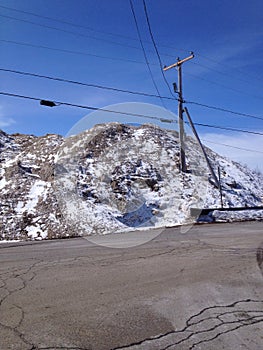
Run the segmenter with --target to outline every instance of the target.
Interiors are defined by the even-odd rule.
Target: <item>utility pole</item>
[[[223,208],[223,199],[222,188],[221,177],[221,173],[220,166],[218,166],[218,174],[219,184],[220,196],[221,204],[221,208]]]
[[[164,68],[163,70],[166,71],[172,68],[177,67],[178,67],[178,92],[177,90],[178,96],[178,116],[179,130],[180,152],[180,170],[185,173],[187,169],[186,170],[185,149],[184,141],[185,137],[184,129],[183,112],[183,105],[184,99],[183,101],[182,86],[182,64],[187,61],[194,58],[194,53],[193,55],[192,51],[190,56],[181,60],[178,58],[176,63]]]

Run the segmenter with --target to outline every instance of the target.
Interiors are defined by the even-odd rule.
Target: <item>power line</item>
[[[128,36],[117,33],[108,32],[99,30],[95,30],[95,29],[90,27],[81,25],[71,22],[63,20],[56,19],[51,17],[41,15],[31,12],[20,10],[5,6],[1,5],[0,4],[0,8],[2,8],[20,13],[27,14],[34,16],[38,18],[41,18],[53,21],[60,23],[69,25],[74,27],[86,29],[95,32],[104,34],[123,38],[135,41],[138,41],[138,39]],[[212,68],[208,66],[202,65],[197,63],[193,63],[193,64],[201,66],[213,71],[217,72],[217,73],[229,76],[230,75],[226,73],[217,69]],[[217,64],[221,64],[222,63],[218,61],[209,57],[196,53],[196,57],[197,56],[206,60]],[[180,48],[176,48],[168,45],[159,45],[160,47],[175,50],[175,49],[180,51],[189,52],[189,50],[184,49]],[[231,66],[228,64],[229,67],[243,74],[245,73],[247,76],[247,72],[241,71],[241,70]],[[240,80],[240,81],[249,82],[249,81],[242,78],[236,77],[232,74],[231,74],[234,78]],[[249,75],[253,78],[261,81],[262,79],[255,76],[254,76]],[[162,54],[165,56],[174,57],[174,55]],[[144,39],[144,43],[146,43],[150,44],[150,42],[145,40]],[[20,19],[14,18],[11,19],[14,19],[18,20]],[[138,50],[137,46],[132,48],[137,48]],[[76,35],[79,33],[75,33]],[[99,40],[101,39],[96,38]]]
[[[76,36],[78,36],[92,39],[105,42],[110,44],[117,45],[125,47],[128,47],[132,49],[140,50],[140,47],[126,44],[115,41],[100,38],[90,35],[83,34],[69,30],[55,27],[39,23],[34,22],[27,20],[18,18],[11,16],[4,15],[0,14],[0,16],[5,18],[17,21],[26,23],[45,28],[51,29],[65,33],[72,34]],[[164,55],[170,57],[174,57],[174,55]]]
[[[145,64],[145,62],[140,61],[136,60],[128,59],[117,57],[113,57],[101,55],[85,52],[71,50],[65,49],[54,48],[52,47],[41,45],[37,45],[23,42],[8,40],[0,39],[0,42],[17,45],[30,47],[50,50],[60,52],[74,54],[82,55],[99,58],[117,61],[129,62],[139,64]],[[235,89],[232,88],[224,85],[217,82],[206,79],[187,72],[186,74],[200,80],[205,81],[211,84],[215,84],[217,85],[236,92],[252,96],[252,97],[262,99],[263,97],[255,95]],[[171,95],[174,96],[171,90],[168,82],[167,82]],[[156,65],[158,64],[148,62],[151,65]],[[173,55],[168,55],[171,56]]]
[[[233,88],[230,87],[220,83],[216,81],[212,81],[202,77],[196,75],[188,72],[186,74],[200,80],[207,82],[211,84],[217,85],[225,89],[227,89],[244,95],[253,97],[262,100],[263,98],[262,96],[256,95],[249,93],[248,92],[243,90],[243,91]]]
[[[238,132],[246,133],[250,134],[259,135],[263,136],[263,133],[259,132],[246,130],[234,128],[229,127],[225,127],[216,125],[206,124],[195,122],[194,125],[196,125],[204,127],[219,129],[224,130]],[[189,124],[189,122],[184,122],[187,124]]]
[[[213,59],[210,57],[208,57],[204,55],[198,54],[198,56],[206,60],[217,64],[222,65],[222,60],[221,62],[217,60]],[[248,72],[246,71],[245,71],[238,69],[237,68],[232,66],[227,63],[224,62],[224,65],[226,65],[233,70],[233,69],[242,74],[243,75],[244,75],[248,76]],[[251,76],[253,75],[249,74],[250,77],[257,80],[262,81],[262,78],[257,77],[255,76]],[[240,79],[239,77],[238,79]]]
[[[228,73],[222,71],[215,68],[211,67],[207,65],[194,62],[191,62],[191,64],[196,65],[209,70],[217,73],[218,74],[225,76],[226,76],[230,77],[228,76],[230,75],[236,79],[243,82],[250,83],[252,82],[248,80],[242,78],[236,77],[232,74],[228,72]],[[202,57],[198,53],[197,56]]]
[[[263,152],[261,151],[249,149],[241,147],[233,146],[228,144],[215,142],[209,140],[203,139],[202,140],[202,141],[214,144],[221,145],[227,147],[236,149],[241,150],[242,150],[255,153],[259,153],[263,154]]]
[[[60,23],[66,24],[71,26],[80,28],[87,29],[94,32],[110,35],[120,37],[131,40],[135,41],[139,41],[138,39],[133,37],[124,35],[122,34],[109,32],[98,30],[96,30],[93,28],[77,24],[76,24],[72,22],[61,20],[46,16],[44,16],[34,13],[26,11],[16,9],[5,6],[0,5],[1,8],[4,8],[9,10],[18,12],[35,16],[35,17],[42,18],[54,21]],[[173,47],[172,50],[176,49],[176,50],[188,52],[187,50],[176,48]],[[145,43],[151,44],[151,42],[144,40],[144,44]],[[168,46],[163,46],[161,47],[168,48],[172,48]],[[173,55],[169,55],[167,56],[174,57],[174,55]]]
[[[172,92],[169,84],[164,74],[163,69],[163,64],[157,47],[153,34],[151,27],[150,22],[146,5],[145,0],[143,0],[144,11],[148,27],[148,28],[152,42],[156,52],[158,59],[162,75],[163,78],[169,90],[171,95],[174,96]]]
[[[96,84],[86,83],[73,80],[63,79],[65,78],[54,77],[27,72],[21,71],[2,68],[0,68],[0,71],[17,74],[25,76],[30,76],[34,77],[47,79],[50,80],[57,81],[65,83],[69,83],[83,86],[92,87],[100,89],[109,90],[119,92],[126,93],[148,97],[151,97],[160,98],[160,96],[159,95],[151,94],[144,92],[135,91],[106,86],[104,86]],[[175,99],[171,97],[161,96],[161,97],[165,99],[173,100]]]
[[[110,90],[118,92],[128,93],[138,95],[143,95],[141,96],[160,98],[160,96],[158,95],[148,93],[123,89],[118,89],[118,88],[99,85],[70,80],[57,77],[54,77],[43,75],[33,73],[14,70],[2,68],[0,68],[0,71],[4,71],[17,74],[31,76],[41,78],[58,81],[62,82],[75,84],[103,89]],[[193,104],[202,107],[215,110],[222,112],[228,113],[239,116],[261,120],[263,120],[263,117],[261,117],[250,114],[243,113],[235,111],[220,107],[208,105],[194,101],[187,101],[187,100],[183,102],[187,104]],[[175,97],[161,96],[162,99],[173,100],[179,100]]]
[[[56,105],[62,105],[92,110],[97,111],[97,110],[124,115],[126,115],[138,117],[142,117],[146,118],[160,121],[166,123],[177,123],[177,120],[171,119],[161,118],[147,115],[141,114],[117,111],[112,110],[98,107],[83,105],[75,104],[67,102],[59,101],[51,101]],[[204,127],[220,129],[230,131],[246,133],[259,135],[263,136],[263,133],[240,129],[226,127],[216,126],[218,125],[204,124],[195,122],[194,125],[202,126]],[[40,101],[43,99],[35,97],[16,94],[12,93],[4,92],[0,92],[0,95],[19,98],[23,99],[27,99],[36,101]],[[185,122],[188,124],[190,123]]]
[[[112,60],[128,62],[135,63],[144,64],[144,62],[135,60],[114,57],[106,56],[90,53],[65,49],[61,49],[49,47],[48,46],[38,45],[22,42],[15,41],[9,40],[0,39],[1,42],[9,43],[17,45],[32,47],[37,48],[46,49],[61,52],[67,53],[76,54],[94,57]]]
[[[91,110],[94,111],[100,111],[119,114],[121,115],[125,115],[137,117],[141,117],[149,119],[156,120],[160,121],[164,123],[176,123],[176,120],[171,119],[161,118],[143,114],[133,113],[123,111],[116,111],[108,109],[98,107],[83,105],[75,104],[67,102],[59,101],[51,101],[53,102],[55,106],[63,105],[73,107]],[[0,95],[25,99],[36,101],[43,101],[41,98],[17,94],[5,92],[0,92]]]
[[[139,50],[141,49],[136,46],[134,46],[113,41],[101,38],[100,38],[90,35],[83,34],[68,30],[55,27],[38,23],[27,20],[21,19],[11,16],[4,15],[0,14],[0,16],[5,18],[22,22],[31,24],[33,25],[42,27],[54,30],[59,31],[66,33],[76,35],[74,36],[79,36],[89,38],[96,40],[101,41],[112,44],[131,48]]]
[[[202,103],[191,101],[184,101],[184,103],[191,104],[206,108],[216,110],[222,112],[226,112],[232,114],[241,116],[255,119],[262,120],[263,120],[263,117],[260,117],[249,114],[238,112],[237,112],[227,109],[220,107],[213,106],[204,104]]]
[[[81,55],[92,57],[100,58],[109,60],[127,62],[139,64],[145,64],[145,62],[140,61],[136,60],[128,59],[117,57],[113,57],[96,54],[85,52],[63,49],[56,48],[42,45],[38,45],[29,43],[10,40],[0,39],[0,42],[17,45],[43,49],[59,52]],[[255,95],[235,89],[224,85],[220,83],[203,78],[195,75],[191,73],[187,72],[186,74],[200,80],[205,81],[211,84],[214,84],[239,93],[252,96],[252,97],[262,99],[263,97]],[[168,82],[167,81],[168,88],[169,86],[170,93],[174,96],[171,90]],[[148,62],[150,63],[149,64],[153,66],[157,65],[158,64]],[[163,55],[165,56],[174,57],[174,55]],[[204,66],[199,64],[195,63],[197,65],[202,66]],[[206,68],[210,69],[209,67]],[[220,73],[223,74],[225,73]]]
[[[59,19],[41,15],[32,12],[20,10],[12,8],[6,6],[0,5],[0,8],[2,8],[17,12],[34,16],[38,18],[41,18],[49,20],[68,25],[75,27],[89,30],[95,32],[108,35],[117,36],[126,39],[133,40],[137,41],[137,39],[127,36],[120,34],[103,31],[99,30],[94,30],[96,29],[86,26],[85,26],[71,22]]]
[[[250,83],[251,85],[251,80],[249,80],[242,78],[236,76],[232,73],[227,72],[227,73],[223,71],[207,65],[195,62],[190,62],[190,64],[197,66],[199,66],[206,69],[217,73],[228,77],[231,76],[235,79],[246,83]],[[212,62],[222,65],[222,62],[217,61],[205,56],[198,53],[195,53],[195,56],[197,56],[201,58],[201,59],[205,59]],[[168,46],[159,45],[159,47],[166,47],[174,50],[175,48]],[[232,67],[229,65],[227,66],[233,70],[237,69],[235,68],[237,67]],[[174,55],[162,54],[165,56],[175,57],[174,56]],[[243,76],[245,73],[246,77],[248,75],[247,72],[243,72]],[[262,79],[260,78],[255,78],[258,80],[262,81]],[[189,52],[189,50],[184,50],[182,51]],[[196,78],[200,78],[198,77],[196,76]]]
[[[164,103],[160,95],[160,93],[157,85],[153,76],[153,74],[149,64],[147,56],[142,40],[138,24],[132,0],[130,0],[130,6],[133,17],[135,24],[139,40],[140,40],[141,47],[142,49],[146,64],[148,68],[149,73],[152,81],[157,93],[160,98],[161,102],[165,108],[165,106]]]
[[[139,49],[138,47],[117,42],[88,35],[75,32],[46,25],[10,16],[0,14],[0,16],[6,18],[15,20],[46,28],[55,30],[75,35],[79,36],[86,37],[96,40],[116,45],[118,45],[135,49]],[[100,32],[106,34],[114,35],[119,36],[126,38],[130,40],[137,40],[134,38],[117,34],[109,33],[102,31],[98,31],[91,28],[74,24],[70,22],[52,19],[51,17],[43,16],[20,10],[12,9],[5,6],[0,6],[0,7],[27,14],[33,15],[37,17],[43,18],[66,24],[73,26],[80,27],[96,32]],[[217,72],[221,74],[227,75],[227,74],[206,66],[206,68]],[[224,87],[243,94],[245,94],[241,91],[239,91],[228,87]],[[174,49],[173,47],[161,45],[161,47]],[[101,56],[90,54],[90,56],[100,57],[105,58],[109,58]],[[169,57],[174,57],[174,55],[163,54],[164,56]],[[73,51],[67,50],[63,50],[63,52],[74,53]],[[252,95],[251,96],[262,99],[262,97],[249,94]],[[245,79],[235,78],[246,82],[247,82]],[[166,82],[171,93],[172,92],[168,83]],[[203,57],[209,60],[210,59],[198,54],[201,57]],[[200,64],[196,63],[194,64],[205,67]],[[146,43],[151,43],[147,41],[143,41]],[[129,61],[134,62],[136,61],[130,60],[126,60]],[[166,79],[162,71],[165,81]],[[196,77],[197,79],[201,79],[200,77]],[[216,61],[210,60],[218,63],[220,63]],[[217,84],[216,82],[213,83]],[[49,47],[44,47],[47,48]],[[110,58],[113,59],[115,58]]]

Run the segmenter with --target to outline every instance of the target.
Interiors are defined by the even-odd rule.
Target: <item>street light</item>
[[[51,107],[54,107],[58,105],[52,101],[46,100],[40,100],[40,105]]]

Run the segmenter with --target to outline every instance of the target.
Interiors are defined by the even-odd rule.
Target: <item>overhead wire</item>
[[[31,12],[16,9],[5,6],[0,5],[0,8],[8,9],[9,10],[31,15],[40,18],[46,19],[60,23],[69,25],[75,27],[86,29],[90,30],[91,31],[108,35],[110,35],[124,38],[125,39],[136,41],[139,42],[138,38],[136,38],[129,36],[117,33],[114,33],[105,31],[97,30],[93,28],[85,26],[71,22],[57,19],[58,18],[54,18],[46,16],[45,16]],[[175,48],[176,50],[188,52],[187,50],[179,48],[176,48],[172,47],[173,51]],[[145,40],[142,42],[146,43],[151,44],[151,42]],[[163,46],[161,47],[168,48],[172,48],[168,46]],[[173,55],[168,55],[171,56]]]
[[[72,50],[52,47],[44,45],[38,45],[24,42],[16,41],[12,40],[0,39],[0,42],[17,45],[29,47],[42,49],[65,53],[70,54],[75,54],[85,56],[93,57],[110,60],[114,61],[118,61],[134,63],[139,64],[144,64],[146,63],[138,60],[136,60],[118,57],[113,57],[97,54],[80,51],[76,51]],[[232,88],[222,84],[215,81],[212,81],[188,72],[186,72],[186,74],[195,78],[196,79],[201,80],[207,82],[211,84],[217,85],[229,90],[242,94],[251,96],[258,99],[263,99],[263,97],[261,96],[252,94],[247,92],[248,91],[243,91]],[[174,96],[171,90],[168,81],[167,85],[169,88],[171,95]],[[153,66],[157,65],[157,64],[150,62],[148,63]],[[164,74],[163,74],[164,77],[167,82]],[[175,57],[171,55],[170,55],[168,56]]]
[[[236,149],[246,151],[255,153],[259,153],[263,154],[263,151],[248,149],[247,148],[239,147],[223,143],[216,142],[208,140],[202,138],[201,140],[204,142],[207,142],[212,144],[221,145],[227,147]]]
[[[131,113],[126,111],[116,111],[108,109],[98,107],[76,104],[75,104],[63,101],[51,101],[56,105],[62,105],[74,107],[96,111],[98,110],[107,112],[138,117],[142,117],[146,118],[160,121],[164,123],[177,123],[177,120],[173,119],[169,119],[163,118],[147,115],[135,113]],[[194,121],[194,125],[202,126],[204,127],[220,129],[230,131],[246,133],[251,134],[259,135],[263,136],[263,132],[259,132],[240,129],[220,126],[216,125],[206,124],[195,122]],[[12,93],[1,91],[0,90],[0,95],[19,98],[23,99],[27,99],[37,101],[41,101],[42,99],[41,98],[23,95]],[[189,121],[184,123],[189,124]]]
[[[204,107],[204,108],[208,108],[216,110],[233,114],[256,119],[263,120],[263,118],[251,115],[252,114],[248,114],[232,111],[224,108],[213,106],[211,106],[197,102],[191,101],[183,101],[186,103],[193,104]],[[105,58],[115,60],[123,60],[136,63],[144,63],[137,61],[133,60],[129,60],[118,58],[103,56],[92,54],[77,52],[80,54],[90,55],[91,56]],[[34,46],[26,43],[20,43],[12,41],[2,40],[0,41],[11,42],[16,44],[20,44],[30,46]],[[46,49],[50,49],[58,51],[60,49],[45,47],[47,46],[42,46],[38,45],[37,47]],[[62,50],[60,51],[72,53],[78,53],[70,50]],[[153,36],[151,35],[152,38],[155,45],[154,45],[158,52]],[[149,17],[147,19],[148,25],[150,25],[149,21]],[[146,17],[147,15],[147,9],[145,6],[146,12]],[[55,29],[60,30],[57,28],[52,27],[52,29]],[[149,29],[152,34],[150,26],[149,28]],[[32,22],[28,21],[26,21],[30,23]],[[149,64],[148,59],[147,62]],[[164,97],[162,98],[166,98],[168,97]],[[41,16],[44,17],[46,16]],[[45,26],[48,27],[50,26]],[[73,33],[76,34],[78,33]]]
[[[71,31],[66,29],[63,29],[48,25],[34,22],[29,20],[19,18],[11,16],[0,14],[0,18],[1,17],[22,22],[37,26],[54,30],[70,34],[77,36],[89,38],[99,41],[105,42],[111,44],[127,47],[138,50],[141,50],[141,48],[137,46],[126,44],[128,43],[122,43],[110,40],[103,38],[96,37],[92,35],[83,34],[78,32]],[[52,19],[49,17],[37,15],[34,16],[45,18]],[[172,55],[165,55],[169,57],[175,57]],[[55,20],[58,22],[65,22],[63,21]],[[31,15],[32,13],[27,12]],[[22,12],[26,13],[25,11]],[[4,7],[2,6],[0,6],[0,7]],[[130,36],[129,39],[131,39]],[[140,41],[142,41],[141,38]],[[17,11],[20,12],[22,11]],[[132,39],[135,40],[137,39]]]
[[[100,38],[89,35],[78,33],[63,29],[26,20],[10,16],[0,14],[1,18],[2,17],[19,21],[42,27],[51,29],[67,33],[79,36],[91,38],[91,39],[106,42],[111,44],[118,45],[135,49],[139,49],[141,48],[131,45],[129,45],[109,40],[104,38]],[[70,22],[52,19],[51,17],[37,15],[29,12],[13,9],[12,10],[19,12],[28,14],[33,15],[37,17],[48,19],[78,27],[82,27],[96,32],[101,32],[95,30],[88,27],[76,25]],[[116,58],[111,58],[104,56],[93,54],[87,54],[91,56],[104,58],[109,59],[127,61],[122,59]],[[163,77],[169,89],[171,94],[173,95],[170,87],[166,80],[165,76],[162,71]],[[79,52],[75,52],[71,50],[60,50],[69,53],[75,53],[80,54]],[[50,49],[55,51],[59,51],[58,49],[50,48],[43,46],[41,48]],[[226,88],[234,91],[238,91],[230,87],[224,86]],[[174,55],[163,54],[163,56],[174,57]],[[262,97],[250,94],[251,96],[262,99]],[[209,67],[205,68],[216,71],[220,73],[219,71]],[[1,8],[11,9],[7,7],[0,5]],[[33,45],[23,43],[25,45],[33,47]],[[220,86],[221,84],[215,82],[211,82]],[[237,92],[244,94],[248,93],[241,91]],[[172,47],[163,45],[160,47],[167,47],[172,48]],[[130,37],[126,37],[132,40],[137,40]],[[137,62],[134,60],[130,60],[126,60],[132,62]],[[200,64],[196,63],[194,64],[205,67]],[[198,79],[203,79],[197,76],[195,77]],[[159,60],[160,61],[159,53],[157,53]],[[157,48],[155,43],[154,45],[155,49]],[[116,34],[110,33],[112,36]],[[13,41],[5,41],[10,43]],[[147,21],[149,24],[149,17]],[[17,44],[19,42],[12,42]],[[221,74],[227,74],[225,73],[221,72]],[[145,7],[145,8],[147,12],[147,8]],[[145,41],[143,42],[150,43]],[[241,80],[245,81],[244,79]],[[107,32],[102,32],[105,33]],[[37,46],[40,47],[42,46]]]
[[[0,39],[0,42],[10,43],[13,44],[32,47],[38,48],[51,50],[64,52],[67,53],[77,54],[91,56],[107,59],[125,61],[134,63],[145,64],[145,62],[134,60],[129,59],[106,56],[84,52],[71,50],[65,49],[61,49],[47,46],[43,45],[38,45],[30,43],[23,42],[5,39]],[[174,57],[174,55],[166,55],[164,56],[170,57]],[[157,67],[157,64],[149,62],[150,65],[156,65]],[[155,52],[153,51],[148,51],[151,52]]]
[[[144,62],[135,60],[122,58],[118,57],[113,57],[101,55],[90,53],[65,49],[61,49],[42,45],[36,45],[28,43],[16,41],[0,39],[0,42],[2,42],[14,44],[18,45],[31,47],[45,49],[61,52],[66,53],[76,54],[106,59],[120,61],[135,63],[141,64],[145,64]],[[148,63],[151,64],[153,63]]]
[[[50,80],[57,81],[65,83],[69,83],[84,86],[113,91],[131,94],[135,95],[139,95],[149,97],[160,98],[160,97],[159,95],[142,92],[116,88],[117,87],[104,86],[96,84],[88,83],[72,80],[56,77],[54,77],[28,72],[21,71],[2,68],[0,66],[0,71],[5,72],[12,73],[20,75],[33,77],[42,78]],[[171,97],[161,96],[162,98],[171,100],[175,99]]]
[[[138,95],[160,98],[159,95],[152,94],[144,92],[135,91],[124,89],[119,89],[115,87],[104,86],[88,83],[81,82],[67,79],[57,77],[53,77],[45,75],[42,75],[34,73],[15,70],[3,68],[0,67],[0,71],[13,73],[28,76],[36,77],[41,78],[58,81],[66,83],[70,83],[80,85],[93,87],[102,89],[111,90],[118,92],[128,93]],[[263,117],[256,116],[251,114],[243,113],[231,110],[221,107],[213,106],[194,101],[183,100],[185,104],[191,104],[210,109],[219,111],[220,112],[228,113],[239,116],[256,119],[263,120]],[[174,97],[165,96],[161,96],[162,99],[173,100],[178,100],[178,98]]]
[[[259,120],[263,120],[263,117],[260,117],[250,114],[238,112],[231,110],[220,107],[214,106],[209,105],[193,101],[187,101],[187,100],[183,103],[191,104],[206,108],[216,110],[222,112],[226,112],[231,114],[240,116],[244,117],[251,118]]]
[[[201,67],[207,70],[209,70],[221,75],[230,77],[228,76],[230,75],[234,77],[235,77],[235,79],[242,81],[242,82],[251,83],[249,80],[246,80],[242,78],[236,77],[232,74],[231,74],[228,72],[224,72],[213,67],[211,67],[207,65],[191,61],[189,63],[193,65]],[[196,56],[200,56],[198,53]]]
[[[5,6],[1,5],[0,4],[0,8],[2,8],[20,13],[27,14],[39,18],[41,18],[53,21],[59,23],[65,24],[71,26],[88,30],[99,33],[104,34],[121,37],[122,38],[137,41],[137,39],[132,37],[116,33],[113,33],[100,30],[95,30],[95,29],[88,26],[86,26],[67,21],[56,18],[48,17],[50,16],[45,16],[28,11],[21,10]]]
[[[141,48],[136,46],[131,45],[110,40],[104,38],[100,38],[90,35],[80,33],[68,30],[55,27],[48,25],[38,23],[27,20],[22,19],[11,16],[4,15],[0,14],[0,18],[1,17],[18,21],[26,23],[37,26],[54,30],[66,33],[75,35],[76,36],[84,37],[93,39],[98,41],[102,41],[111,44],[118,45],[124,47],[133,48],[131,49],[141,50]],[[167,54],[164,56],[173,57],[175,56],[173,55],[167,55]]]
[[[234,70],[238,72],[243,75],[251,77],[253,79],[257,80],[262,81],[262,78],[253,75],[253,76],[246,71],[241,70],[235,67],[234,67],[228,63],[225,63],[224,61],[224,65],[228,66],[231,70]],[[221,62],[210,57],[204,56],[206,55],[198,54],[198,56],[208,61],[215,63],[219,65],[222,65],[222,60]]]
[[[58,106],[62,105],[79,108],[86,109],[94,111],[100,111],[125,115],[137,117],[142,117],[148,119],[157,120],[166,123],[176,123],[178,122],[174,119],[169,119],[158,117],[147,115],[136,113],[132,113],[124,111],[118,111],[112,110],[105,108],[90,106],[71,103],[63,101],[52,101],[55,105],[53,106]],[[6,92],[0,91],[0,95],[25,99],[36,101],[43,101],[43,99],[42,98],[23,95]]]
[[[149,64],[147,56],[142,40],[138,23],[136,16],[134,7],[132,1],[132,0],[129,1],[129,2],[134,21],[136,28],[136,29],[141,46],[145,60],[150,76],[153,84],[159,97],[160,97],[160,100],[163,106],[165,107],[164,103],[161,97],[158,87],[156,83],[151,69]]]
[[[200,126],[205,127],[211,128],[224,130],[237,132],[246,133],[250,134],[259,135],[263,136],[263,132],[252,131],[229,127],[225,127],[217,125],[214,125],[202,123],[195,122],[192,124]],[[189,122],[185,121],[186,124],[189,124]]]
[[[161,59],[151,28],[145,0],[143,0],[144,9],[148,27],[153,45],[158,58],[162,74],[171,94],[174,98],[170,98],[166,96],[160,96],[157,85],[156,88],[158,95],[150,94],[146,93],[114,88],[115,87],[107,87],[99,85],[85,83],[59,78],[44,76],[32,73],[8,70],[9,69],[0,69],[1,71],[12,72],[19,74],[27,75],[54,80],[103,89],[145,96],[172,99],[176,99],[172,92],[168,82],[165,77],[162,69],[163,67]],[[125,61],[137,63],[143,63],[143,62],[132,60],[98,55],[81,52],[77,52],[72,50],[66,50],[37,45],[33,45],[29,44],[6,40],[0,40],[0,41],[35,47],[52,50],[78,54],[99,57],[107,59]],[[73,104],[65,102],[55,102],[55,103],[73,107],[86,108],[92,110],[104,110],[102,111],[138,116],[163,121],[163,119],[161,118],[150,116],[137,114],[113,111],[106,109],[95,107]],[[199,106],[233,114],[263,120],[263,118],[254,116],[250,114],[242,113],[229,110],[224,108],[212,106],[192,101],[183,101],[186,103],[194,104]],[[136,47],[98,38],[77,33],[45,25],[39,25],[51,29],[58,30],[77,35],[89,37],[96,40],[107,41],[105,42],[138,49],[137,47]],[[218,126],[214,125],[198,123],[193,123],[196,125],[207,127],[222,129],[230,131],[235,131],[253,134],[262,135],[262,133],[239,129]],[[125,38],[129,38],[131,40],[137,40],[137,39],[118,34],[94,30],[92,28],[74,24],[66,21],[57,20],[55,21],[62,23],[90,30],[95,32],[113,35]],[[263,152],[230,145],[206,140],[203,141],[228,147],[250,152],[263,153]],[[1,92],[0,94],[16,97],[26,98],[39,101],[41,99],[32,97]],[[199,77],[195,77],[204,80],[210,83],[216,84],[228,89],[241,93],[243,92],[222,85],[216,82],[210,81]],[[227,74],[213,68],[195,63],[197,65],[202,66],[217,73],[226,75]],[[143,50],[145,53],[145,57],[147,64],[150,64],[147,58],[139,32],[138,34]],[[37,16],[36,14],[20,10],[12,9],[12,10],[23,13],[28,13],[32,15]],[[37,25],[39,24],[24,20],[8,17],[10,18]],[[56,20],[45,16],[38,16],[51,20]],[[211,60],[203,55],[197,54],[201,57],[203,57],[208,60]],[[254,97],[261,98],[263,97],[251,95]],[[175,120],[170,120],[170,122],[178,122]],[[216,61],[211,59],[212,62],[220,63]],[[1,5],[0,5],[0,7],[9,8]],[[160,47],[169,47],[163,45]],[[1,16],[5,18],[9,16]],[[170,57],[173,55],[165,55]],[[247,81],[243,79],[239,79],[243,81]]]
[[[13,11],[20,13],[27,14],[34,16],[38,18],[41,18],[76,27],[86,29],[95,32],[113,36],[120,37],[124,38],[129,40],[138,41],[138,39],[128,36],[117,33],[108,32],[106,31],[96,30],[96,29],[71,22],[38,14],[31,12],[17,9],[6,6],[0,5],[0,9],[1,8]],[[214,68],[197,63],[192,62],[192,64],[198,65],[207,69],[214,71],[220,74],[227,75],[229,76],[229,74],[218,70]],[[198,56],[208,61],[218,64],[223,63],[216,60],[201,54],[195,53],[197,57]],[[176,48],[172,46],[166,45],[159,45],[160,47],[174,50],[178,50],[186,52],[190,51],[185,49],[180,48]],[[236,67],[233,67],[228,64],[228,66],[232,69],[239,71],[240,73],[248,75],[248,73],[237,69]],[[235,75],[231,74],[235,79],[241,80],[245,82],[251,82],[242,78],[235,77]],[[1,15],[4,17],[20,20],[20,19],[9,16]],[[262,79],[255,76],[251,77],[261,81]],[[174,55],[163,54],[163,56],[167,56],[174,57]],[[60,29],[49,26],[50,29],[54,29],[58,30]],[[27,22],[32,24],[39,25],[39,24],[28,21]],[[151,43],[148,41],[144,40],[145,43]],[[78,35],[79,33],[74,32],[75,35]],[[121,44],[119,43],[113,42],[116,44]],[[97,38],[97,40],[102,40],[98,38]],[[138,49],[138,47],[132,47]],[[25,21],[24,19],[20,21]],[[104,40],[106,41],[106,39],[102,39]]]
[[[46,28],[62,32],[75,35],[76,36],[78,36],[90,38],[95,40],[104,42],[116,45],[127,47],[135,49],[140,50],[140,48],[136,46],[125,44],[118,42],[102,38],[99,38],[95,36],[84,34],[68,30],[55,27],[48,25],[42,24],[27,20],[1,14],[0,13],[0,17],[1,17],[18,21],[31,24],[32,25],[33,25]]]
[[[194,77],[196,79],[198,79],[209,83],[210,84],[217,85],[225,89],[227,89],[244,95],[253,97],[259,99],[263,100],[263,96],[255,95],[248,92],[244,90],[243,91],[227,86],[216,81],[212,81],[210,80],[199,76],[188,72],[184,73],[189,76]]]
[[[98,58],[116,61],[128,62],[132,63],[141,64],[145,64],[145,62],[140,61],[131,59],[127,59],[119,57],[113,57],[107,56],[91,53],[86,52],[63,49],[56,48],[43,45],[37,45],[29,43],[10,40],[0,39],[0,42],[11,44],[36,48],[45,49],[58,52],[81,55]],[[186,74],[200,80],[216,85],[223,87],[224,89],[228,89],[235,92],[242,94],[251,96],[258,99],[263,99],[263,97],[249,93],[248,92],[235,89],[222,84],[215,81],[212,81],[188,72],[186,72]],[[171,95],[174,96],[166,79],[162,71],[163,75],[169,88]],[[149,64],[153,66],[158,64],[149,62]]]
[[[163,69],[164,66],[161,59],[154,37],[151,27],[149,16],[145,0],[143,0],[143,3],[144,11],[148,27],[151,39],[157,55],[159,62],[160,67],[163,78],[172,96],[174,96],[172,92],[169,84],[164,74]],[[225,88],[239,93],[248,95],[248,94],[247,92],[242,91],[228,87],[219,83],[207,80],[203,78],[196,76],[195,76],[197,79],[201,79],[210,83],[212,83],[221,86]],[[256,98],[263,99],[263,97],[261,96],[257,96],[250,94],[249,95],[250,95]],[[199,65],[204,67],[204,65],[201,65],[197,63],[195,63],[193,64]],[[194,76],[194,75],[193,75],[189,73],[189,75],[190,75]],[[217,70],[216,70],[217,72],[219,71]]]
[[[150,22],[149,17],[145,0],[143,0],[144,11],[147,23],[148,28],[153,45],[155,49],[155,51],[157,55],[161,71],[163,79],[167,86],[171,95],[174,96],[171,89],[169,84],[164,74],[163,69],[164,65],[163,64],[159,53],[158,48],[155,41],[154,36],[152,31]]]

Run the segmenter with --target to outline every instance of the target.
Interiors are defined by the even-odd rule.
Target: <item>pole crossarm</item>
[[[179,60],[175,63],[169,66],[166,66],[162,69],[165,71],[166,71],[172,68],[179,66],[185,62],[194,58],[194,55],[193,52],[190,56],[185,58],[181,60],[177,59]]]

